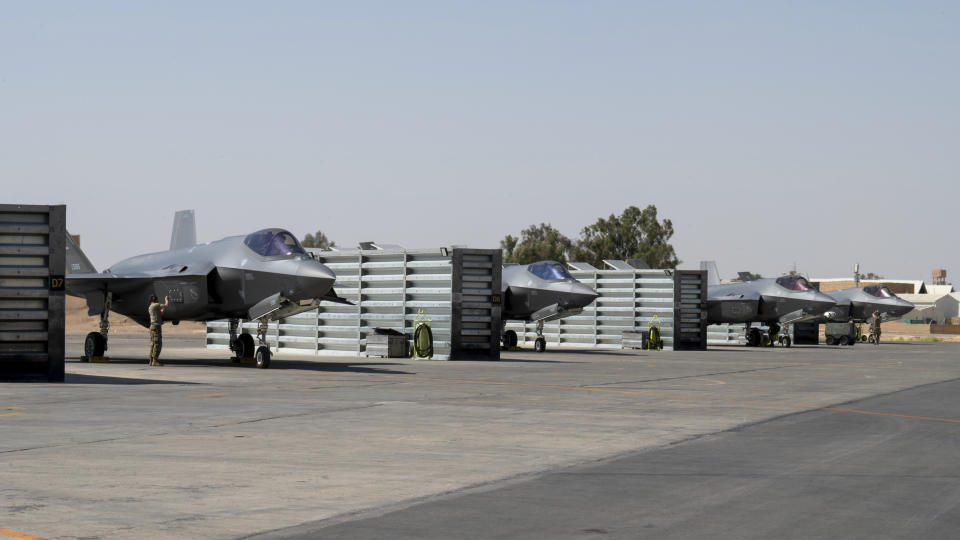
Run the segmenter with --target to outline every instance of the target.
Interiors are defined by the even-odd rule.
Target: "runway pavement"
[[[307,538],[346,539],[391,538],[442,539],[488,539],[501,538],[800,539],[957,538],[960,530],[960,381],[925,386],[827,409],[793,415],[590,466],[573,467],[495,489],[479,490],[428,502],[381,516],[332,525],[320,522],[254,537],[261,540]]]
[[[81,334],[69,336],[67,384],[0,384],[0,532],[51,538],[236,538],[259,534],[372,537],[391,536],[372,521],[457,503],[480,492],[506,494],[527,485],[531,494],[499,509],[483,530],[464,528],[462,536],[526,537],[659,534],[698,537],[697,519],[715,522],[725,508],[705,495],[730,489],[724,483],[739,466],[752,481],[785,482],[762,444],[755,454],[736,449],[737,436],[762,428],[757,423],[803,411],[812,418],[842,418],[857,425],[923,422],[906,416],[932,416],[942,429],[959,429],[945,389],[937,401],[947,408],[934,410],[908,398],[893,415],[867,401],[863,413],[822,408],[960,377],[956,344],[886,344],[880,347],[763,349],[729,348],[699,352],[508,352],[502,362],[446,362],[277,355],[269,371],[229,362],[225,352],[202,349],[202,336],[166,337],[163,368],[146,367],[147,336],[116,336],[111,339],[111,364],[79,364]],[[593,520],[583,518],[605,499],[590,490],[607,484],[627,502],[651,496],[630,483],[618,487],[617,475],[568,474],[552,500],[540,485],[556,473],[586,466],[612,467],[617,457],[629,460],[610,471],[635,471],[657,490],[689,503],[684,511],[629,515],[612,505]],[[904,461],[877,461],[905,478],[915,471],[947,478],[956,471],[942,459],[951,448],[928,433],[915,446],[898,445]],[[673,465],[686,473],[649,479],[661,465],[640,458],[674,452],[707,444],[716,439],[742,461],[701,462],[692,454]],[[812,432],[786,433],[781,448],[802,464],[824,448]],[[870,531],[870,508],[850,508],[847,532]],[[931,519],[912,518],[932,532],[954,513],[945,490],[945,510]],[[459,518],[437,514],[430,531],[457,533]],[[778,523],[765,496],[756,500],[759,521]],[[725,497],[740,516],[751,515],[749,498]],[[896,428],[872,439],[877,449],[897,444]],[[710,489],[696,490],[710,464],[720,466]],[[557,529],[523,517],[554,513]],[[807,508],[818,508],[818,490],[811,488]],[[912,488],[888,501],[907,505]],[[835,426],[834,434],[857,433],[852,427]],[[581,513],[563,511],[565,503],[584,508]],[[818,519],[799,511],[794,519]],[[838,449],[853,439],[837,439]],[[931,452],[924,441],[944,452]]]

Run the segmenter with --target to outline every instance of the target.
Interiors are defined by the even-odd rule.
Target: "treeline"
[[[681,261],[677,258],[674,248],[669,242],[674,233],[672,222],[668,219],[659,220],[656,205],[649,205],[642,210],[635,206],[628,207],[619,216],[611,214],[608,218],[600,218],[594,223],[583,228],[578,239],[568,238],[549,224],[532,225],[521,232],[519,238],[508,234],[501,242],[505,262],[525,264],[541,260],[554,260],[565,263],[569,261],[586,262],[602,269],[604,259],[626,260],[641,259],[651,268],[675,268]]]
[[[553,260],[563,263],[570,261],[587,262],[598,268],[602,268],[604,259],[628,260],[641,259],[651,268],[675,268],[681,261],[677,258],[674,248],[669,242],[674,233],[672,222],[668,219],[659,220],[656,206],[650,205],[642,210],[635,206],[630,206],[619,215],[611,215],[583,228],[577,240],[567,237],[549,224],[532,225],[521,232],[519,238],[508,234],[500,243],[503,253],[503,262],[527,264],[542,260]],[[313,234],[307,234],[301,242],[304,247],[326,249],[336,247],[336,243],[332,241],[320,230]]]

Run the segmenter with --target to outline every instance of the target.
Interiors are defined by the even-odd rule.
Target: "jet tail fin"
[[[71,235],[67,231],[66,238],[66,251],[65,255],[66,261],[66,274],[93,273],[97,273],[97,270],[80,248],[78,244]]]
[[[170,244],[170,250],[178,249],[195,246],[196,244],[196,228],[194,210],[183,210],[175,212]]]
[[[707,272],[708,285],[717,285],[721,283],[717,266],[715,261],[701,261],[700,266],[700,270],[706,270]]]

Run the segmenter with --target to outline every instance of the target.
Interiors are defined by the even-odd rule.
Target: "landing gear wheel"
[[[832,346],[837,344],[836,340],[837,339],[832,336],[827,336],[825,342],[826,340],[826,344]]]
[[[872,335],[871,334],[868,338],[868,342],[872,344],[875,343],[875,337]]]
[[[512,348],[516,346],[518,342],[518,338],[516,332],[512,330],[507,330],[503,336],[504,347],[508,349]]]
[[[86,335],[84,346],[84,354],[88,361],[95,357],[102,357],[105,350],[106,340],[100,332],[91,332]]]
[[[865,342],[869,341],[868,340],[868,337],[865,335],[861,335],[860,337],[860,341]]]
[[[754,328],[750,329],[747,335],[747,346],[754,347],[760,345],[761,339],[761,333],[759,329]]]
[[[844,335],[839,338],[839,345],[843,346],[847,346],[851,344],[849,336]]]
[[[268,347],[264,346],[261,346],[257,348],[255,355],[256,364],[257,368],[261,369],[265,369],[269,368],[271,359],[271,353]]]
[[[789,336],[781,336],[779,339],[780,344],[784,347],[787,348],[791,347],[792,344],[791,339]]]
[[[762,334],[761,337],[761,345],[765,347],[772,346],[771,337],[767,334]]]
[[[535,341],[534,348],[536,352],[541,353],[545,351],[546,347],[546,341],[544,337],[538,337]]]
[[[239,360],[254,357],[255,353],[255,345],[253,337],[249,334],[242,334],[237,337],[236,359]]]

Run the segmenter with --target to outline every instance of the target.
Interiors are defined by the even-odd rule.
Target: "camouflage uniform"
[[[876,345],[879,345],[880,336],[881,334],[881,318],[879,312],[875,310],[871,324],[870,331]]]
[[[149,305],[148,311],[150,318],[150,340],[151,344],[150,351],[150,366],[162,366],[159,360],[159,356],[162,348],[162,313],[161,304],[155,302]]]

